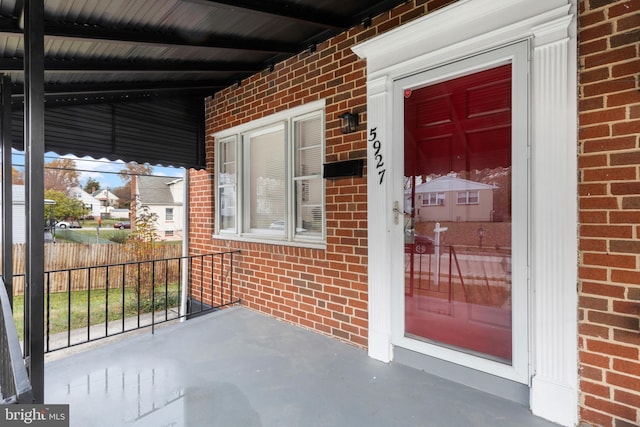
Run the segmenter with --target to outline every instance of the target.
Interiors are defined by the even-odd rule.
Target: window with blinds
[[[315,243],[323,242],[325,237],[324,182],[322,178],[322,167],[324,156],[324,108],[298,108],[225,132],[222,136],[216,135],[216,220],[215,229],[217,234],[241,239],[243,238]]]

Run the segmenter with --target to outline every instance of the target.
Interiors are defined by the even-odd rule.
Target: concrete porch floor
[[[363,350],[240,307],[236,307],[194,319],[157,328],[154,336],[148,330],[84,351],[66,355],[53,353],[45,364],[45,403],[70,403],[70,426],[187,426],[264,427],[361,426],[427,426],[548,427],[556,425],[532,415],[526,407],[398,364],[386,364],[370,359]]]

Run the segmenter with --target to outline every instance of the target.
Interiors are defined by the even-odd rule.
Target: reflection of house
[[[135,193],[141,205],[148,207],[151,213],[157,214],[156,229],[160,237],[170,240],[174,239],[178,240],[182,238],[183,226],[183,192],[184,184],[181,178],[150,176],[138,176],[135,181],[136,185]]]
[[[415,186],[415,217],[417,221],[492,221],[493,201],[493,192],[497,187],[490,185],[446,175]],[[410,192],[407,197],[411,197]]]
[[[93,197],[100,201],[102,207],[100,211],[102,215],[109,215],[112,209],[117,206],[119,201],[119,197],[114,194],[107,189],[102,189],[97,191],[92,194]]]
[[[26,227],[25,218],[25,185],[12,185],[12,205],[13,203],[12,212],[13,243],[25,243],[25,231]],[[2,239],[2,230],[0,226],[0,239]],[[0,204],[2,201],[2,196],[0,192]]]
[[[79,187],[75,187],[69,190],[69,196],[76,199],[80,200],[85,208],[86,215],[90,215],[94,217],[100,216],[101,210],[101,202],[96,198],[89,194]]]

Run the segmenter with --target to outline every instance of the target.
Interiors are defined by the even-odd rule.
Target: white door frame
[[[394,139],[394,82],[411,75],[524,40],[529,40],[530,113],[530,162],[531,166],[529,272],[530,285],[528,326],[532,338],[528,359],[530,366],[530,406],[534,413],[563,425],[575,425],[578,411],[577,360],[577,157],[576,0],[461,0],[354,47],[354,53],[367,60],[368,188],[369,254],[369,356],[389,363],[393,358],[393,323],[392,308],[394,275],[389,260],[402,250],[389,244],[392,235],[402,228],[402,221],[395,221],[394,202],[398,193],[391,169],[398,167],[402,141]]]

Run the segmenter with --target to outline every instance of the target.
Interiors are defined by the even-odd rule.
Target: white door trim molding
[[[375,155],[382,153],[387,168],[400,167],[402,161],[394,158],[393,133],[393,82],[404,77],[522,40],[530,40],[530,71],[531,86],[530,123],[531,164],[530,279],[530,313],[529,324],[531,339],[529,362],[531,366],[530,403],[533,413],[563,425],[576,425],[578,412],[577,282],[577,87],[576,0],[462,0],[354,47],[354,53],[367,60],[369,135],[375,129],[380,142],[378,151],[368,142],[369,282],[369,355],[386,362],[393,360],[392,329],[392,280],[389,264],[394,249],[389,238],[403,225],[394,222],[394,183],[391,178],[380,182]],[[393,176],[388,170],[386,178]]]

